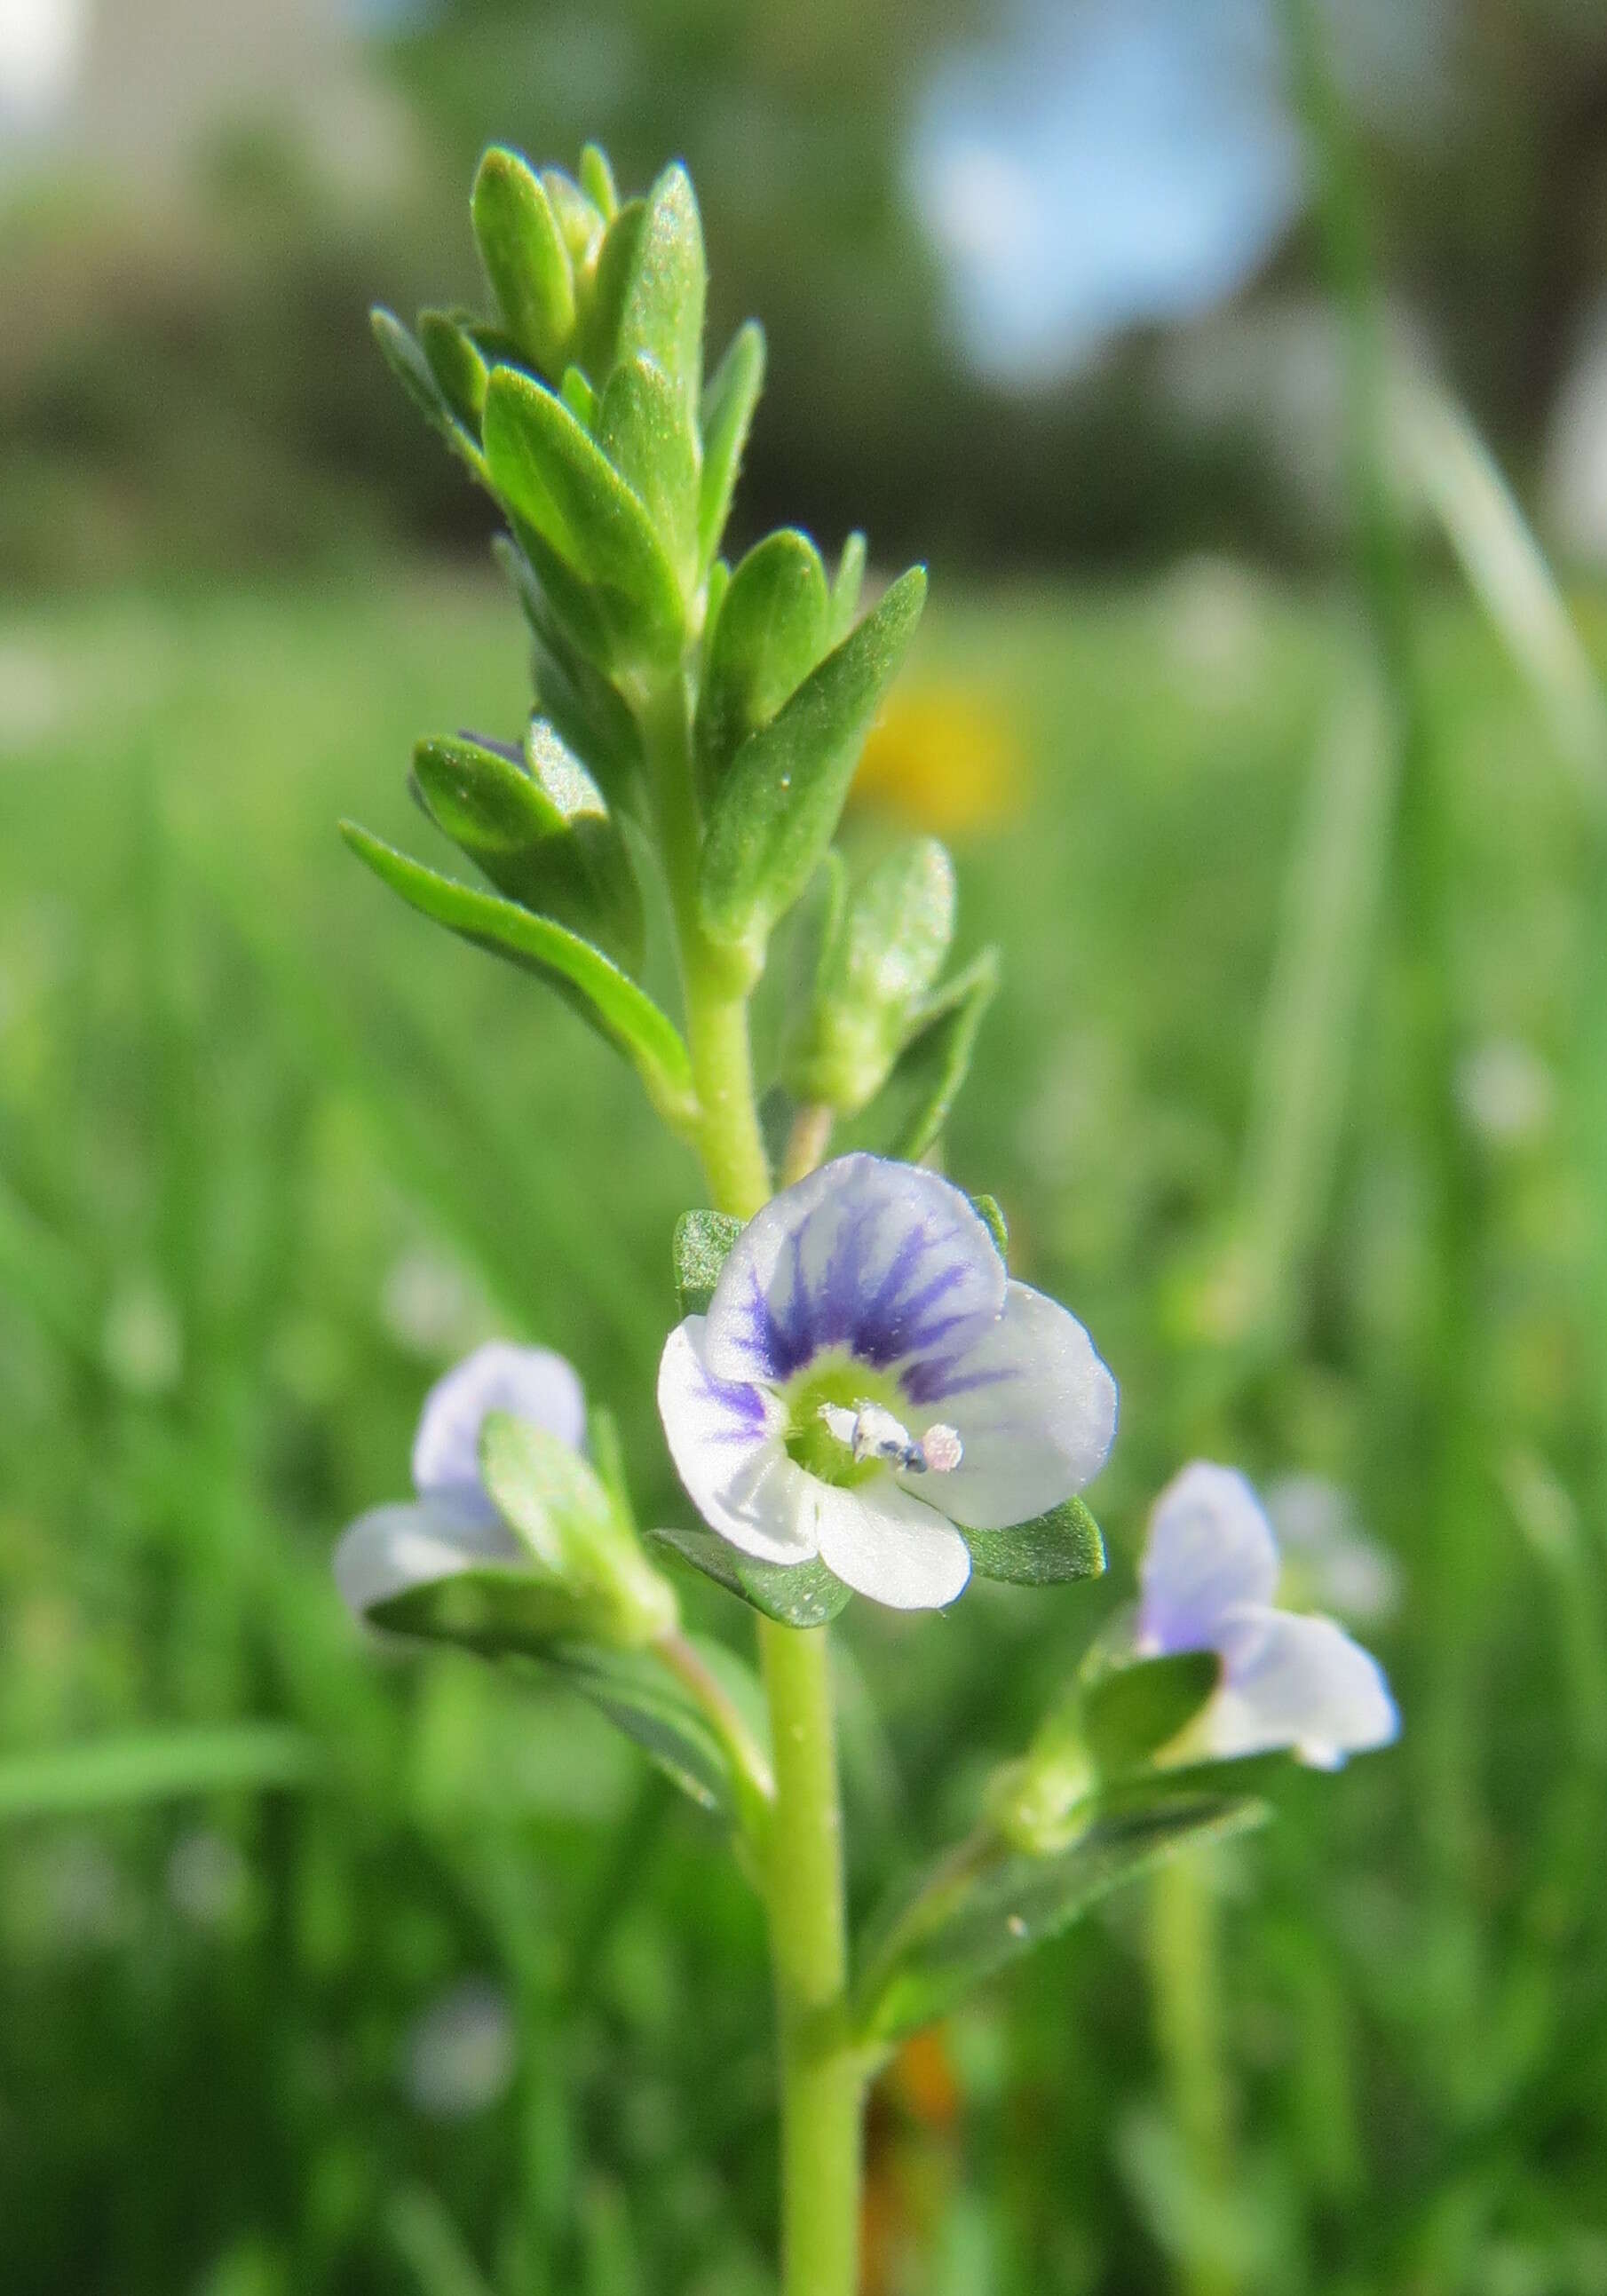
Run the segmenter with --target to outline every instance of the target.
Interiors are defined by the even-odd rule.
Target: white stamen
[[[854,1408],[828,1402],[821,1404],[817,1414],[833,1437],[849,1449],[857,1464],[874,1458],[911,1472],[947,1472],[959,1464],[963,1451],[957,1431],[946,1424],[933,1424],[920,1442],[883,1406],[862,1398]]]

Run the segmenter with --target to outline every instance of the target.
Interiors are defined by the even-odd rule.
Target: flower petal
[[[1223,1620],[1218,1643],[1225,1662],[1225,1680],[1202,1717],[1204,1741],[1218,1759],[1290,1747],[1305,1764],[1327,1769],[1341,1767],[1348,1754],[1389,1744],[1398,1733],[1398,1714],[1377,1661],[1331,1620],[1246,1603]]]
[[[1185,1468],[1161,1493],[1153,1508],[1140,1572],[1142,1597],[1138,1630],[1139,1647],[1152,1652],[1172,1652],[1218,1646],[1218,1633],[1225,1615],[1236,1605],[1271,1603],[1280,1569],[1274,1535],[1251,1487],[1238,1472],[1201,1461]]]
[[[956,1427],[963,1447],[959,1465],[947,1473],[922,1478],[922,1493],[956,1521],[980,1529],[1003,1529],[1030,1520],[1081,1489],[1102,1467],[1113,1440],[1117,1406],[1116,1384],[1081,1324],[1056,1301],[1013,1281],[1007,1287],[1003,1315],[954,1357],[946,1351],[924,1357],[901,1373],[900,1387],[913,1412],[912,1432],[920,1432],[919,1414]]]
[[[889,1607],[904,1610],[937,1609],[954,1600],[966,1586],[972,1562],[963,1539],[945,1517],[881,1475],[853,1488],[815,1483],[816,1532],[822,1558],[839,1578],[857,1592]]]
[[[502,1564],[529,1563],[527,1551],[496,1515],[461,1510],[450,1501],[430,1499],[382,1505],[361,1515],[345,1531],[333,1552],[332,1567],[338,1590],[354,1616],[362,1621],[377,1606],[414,1587],[449,1578],[488,1562]]]
[[[735,1546],[758,1559],[787,1564],[807,1560],[817,1551],[813,1530],[812,1481],[784,1449],[785,1408],[768,1390],[750,1383],[716,1378],[704,1360],[705,1317],[691,1316],[670,1333],[661,1358],[657,1398],[668,1446],[681,1482],[705,1521]]]
[[[425,1399],[413,1450],[412,1469],[414,1486],[421,1496],[448,1493],[476,1513],[492,1512],[480,1487],[478,1450],[481,1424],[491,1411],[504,1412],[543,1429],[578,1451],[585,1438],[585,1401],[579,1377],[565,1358],[550,1350],[494,1341],[480,1347],[433,1386]]]
[[[884,1372],[914,1357],[941,1358],[962,1350],[997,1316],[1004,1300],[1005,1273],[990,1233],[963,1193],[931,1171],[857,1153],[836,1160],[773,1200],[745,1228],[731,1250],[709,1308],[706,1353],[710,1370],[719,1378],[782,1383],[824,1349],[840,1349]]]

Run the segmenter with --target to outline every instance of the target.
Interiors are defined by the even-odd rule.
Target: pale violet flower
[[[1378,1663],[1329,1619],[1280,1611],[1273,1603],[1281,1566],[1272,1528],[1248,1481],[1235,1471],[1198,1461],[1185,1468],[1160,1495],[1152,1513],[1142,1568],[1137,1650],[1149,1658],[1207,1649],[1222,1660],[1222,1679],[1178,1751],[1212,1760],[1285,1749],[1313,1767],[1339,1767],[1349,1754],[1387,1744],[1398,1734],[1398,1717]]]
[[[336,1547],[332,1567],[340,1593],[357,1618],[414,1587],[442,1579],[486,1562],[529,1562],[529,1550],[504,1524],[481,1483],[479,1457],[480,1431],[488,1414],[500,1411],[538,1426],[577,1450],[585,1440],[585,1398],[578,1377],[567,1360],[549,1350],[494,1341],[479,1348],[430,1388],[424,1402],[413,1448],[412,1472],[416,1498],[373,1508],[351,1523]]]
[[[744,1228],[728,1255],[705,1316],[690,1316],[671,1333],[661,1361],[658,1397],[670,1450],[685,1488],[709,1526],[749,1556],[787,1566],[819,1556],[848,1587],[895,1609],[938,1608],[957,1596],[971,1573],[971,1555],[960,1528],[998,1529],[1035,1519],[1082,1488],[1103,1464],[1115,1432],[1116,1386],[1080,1323],[1052,1300],[1009,1278],[989,1229],[962,1192],[931,1171],[857,1153],[840,1158],[778,1196]]]

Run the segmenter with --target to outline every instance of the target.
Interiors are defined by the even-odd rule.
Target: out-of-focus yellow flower
[[[952,840],[1007,825],[1021,817],[1028,794],[1028,779],[1020,742],[998,698],[969,683],[933,681],[894,699],[871,733],[856,780],[854,796],[859,808],[896,814],[917,827]]]

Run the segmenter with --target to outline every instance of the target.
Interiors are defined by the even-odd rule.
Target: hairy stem
[[[849,2046],[845,2028],[848,1968],[840,1808],[826,1629],[799,1631],[761,1619],[759,1637],[774,1740],[776,1797],[767,1882],[781,2050],[783,2135],[783,2296],[851,2296],[857,2281],[861,2120],[865,2078],[860,2055]]]
[[[853,2296],[857,2286],[865,2059],[849,2044],[848,1961],[839,1786],[826,1628],[798,1631],[761,1618],[758,1629],[773,1742],[775,1792],[764,1850],[762,1882],[769,1921],[780,2042],[783,2206],[783,2296]],[[678,677],[653,699],[642,718],[654,782],[682,969],[688,1045],[699,1107],[694,1136],[717,1210],[749,1219],[769,1199],[772,1177],[757,1110],[749,1037],[748,980],[732,954],[709,941],[697,906],[698,818],[685,687]]]

